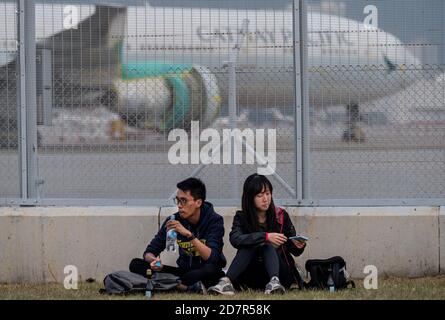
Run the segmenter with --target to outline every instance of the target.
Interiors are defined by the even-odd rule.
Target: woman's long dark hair
[[[260,228],[258,220],[257,211],[254,202],[254,197],[268,188],[272,195],[273,189],[271,182],[263,175],[252,174],[245,180],[243,188],[242,201],[242,210],[248,224],[248,228],[250,232],[255,232],[260,231]],[[273,198],[271,198],[271,202],[269,207],[266,212],[266,227],[267,231],[275,231],[277,222],[276,221],[275,208]]]

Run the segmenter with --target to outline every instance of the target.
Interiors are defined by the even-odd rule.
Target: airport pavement
[[[379,147],[370,142],[360,146],[343,142],[340,149],[326,142],[326,148],[318,147],[316,143],[311,144],[309,164],[309,180],[312,199],[322,199],[441,198],[445,193],[445,147],[424,145],[418,142],[415,147],[401,143],[397,145],[392,142]],[[168,149],[153,151],[126,151],[124,146],[118,151],[109,150],[107,145],[100,148],[84,148],[80,151],[68,147],[54,152],[47,150],[39,151],[38,162],[40,178],[45,182],[39,188],[40,198],[81,198],[126,199],[166,199],[175,189],[176,182],[191,175],[198,165],[172,165],[168,163]],[[209,190],[209,199],[239,198],[239,193],[234,193],[237,180],[232,165],[205,165],[198,176],[204,180]],[[13,198],[19,195],[18,154],[2,151],[0,158],[0,173],[3,178],[0,187],[0,198]],[[277,164],[276,171],[291,187],[295,188],[295,153],[288,149],[277,152],[276,160]],[[257,165],[244,165],[237,165],[238,190],[241,190],[242,182],[248,175],[257,170]],[[271,176],[274,185],[276,198],[288,199],[293,197]],[[434,142],[445,141],[436,136]]]

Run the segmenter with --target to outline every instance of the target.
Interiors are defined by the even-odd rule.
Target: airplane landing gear
[[[344,130],[342,138],[345,142],[365,142],[365,136],[363,131],[358,124],[360,120],[359,106],[356,104],[352,105],[347,105],[346,107],[348,118],[346,122],[347,128]]]
[[[343,138],[343,141],[348,142],[364,142],[365,140],[365,136],[363,131],[360,127],[356,127],[352,128],[351,127],[345,130],[344,130],[342,138]]]

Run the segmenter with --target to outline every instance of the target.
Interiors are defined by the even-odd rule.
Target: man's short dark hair
[[[189,191],[194,200],[202,199],[202,201],[205,201],[206,197],[206,189],[205,185],[200,179],[194,178],[192,177],[180,182],[176,185],[177,188],[185,192]]]

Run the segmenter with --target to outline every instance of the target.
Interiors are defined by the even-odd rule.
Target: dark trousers
[[[247,248],[239,249],[227,272],[226,276],[230,279],[237,288],[246,287],[254,289],[263,289],[273,276],[277,276],[280,280],[281,284],[288,289],[295,280],[291,269],[273,246],[269,244],[266,244],[261,246],[253,248]]]
[[[220,278],[224,276],[224,273],[220,267],[210,264],[204,264],[201,268],[186,271],[180,268],[171,266],[164,265],[161,272],[170,273],[180,277],[182,284],[189,286],[194,284],[199,281],[203,281],[202,282],[207,288],[216,284]],[[146,261],[140,258],[136,258],[131,261],[129,268],[131,272],[139,274],[146,277],[147,275],[147,270],[151,269],[150,264]]]

